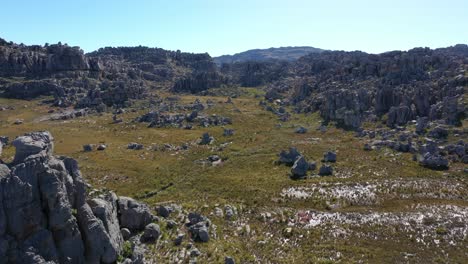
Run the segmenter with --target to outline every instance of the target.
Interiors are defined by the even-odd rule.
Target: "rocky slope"
[[[389,127],[402,126],[418,118],[428,117],[430,121],[440,120],[449,125],[461,125],[461,121],[466,115],[463,99],[468,82],[468,45],[457,45],[449,48],[432,50],[427,48],[416,48],[406,52],[396,51],[376,55],[359,52],[326,52],[304,56],[291,66],[287,76],[271,84],[266,99],[287,99],[286,103],[295,105],[297,112],[313,112],[318,111],[325,122],[332,121],[343,127],[354,129],[359,129],[363,121],[370,121],[383,120]]]
[[[154,88],[188,92],[196,92],[219,86],[226,81],[218,72],[212,58],[207,54],[197,54],[169,51],[157,48],[137,47],[103,48],[86,55],[79,47],[72,47],[62,43],[42,46],[37,45],[29,46],[13,43],[0,39],[0,95],[7,98],[30,99],[43,95],[51,95],[55,97],[54,104],[58,106],[70,106],[75,105],[80,108],[87,107],[101,109],[107,106],[124,106],[132,99],[137,99],[143,97],[145,93]]]
[[[50,132],[35,132],[16,138],[11,144],[17,149],[13,162],[9,164],[0,164],[0,263],[115,263],[123,253],[124,241],[120,228],[134,232],[140,231],[156,219],[146,206],[126,197],[117,197],[113,192],[105,192],[91,196],[87,192],[87,186],[82,177],[76,161],[71,158],[60,156],[53,156],[54,140]],[[143,253],[134,248],[133,254],[126,263],[143,263]]]

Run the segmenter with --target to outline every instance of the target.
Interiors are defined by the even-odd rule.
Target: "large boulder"
[[[138,231],[142,230],[149,224],[157,219],[151,212],[148,206],[144,204],[140,203],[133,199],[128,197],[120,197],[118,201],[118,206],[119,218],[121,227],[130,229],[130,230],[134,231],[134,230]]]
[[[294,164],[291,169],[291,178],[294,179],[299,179],[303,178],[307,176],[307,171],[309,170],[310,166],[309,164],[303,156],[299,156],[294,163]]]
[[[300,152],[296,149],[296,148],[292,147],[288,150],[290,151],[286,151],[282,150],[279,155],[279,160],[277,161],[281,164],[285,164],[289,166],[292,166],[299,156],[301,156]]]
[[[444,157],[437,153],[433,153],[427,152],[421,158],[419,162],[421,166],[436,170],[444,170],[448,169],[449,164],[448,160]]]

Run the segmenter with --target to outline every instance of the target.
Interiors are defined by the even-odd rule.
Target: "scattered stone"
[[[223,134],[223,136],[230,136],[234,135],[234,131],[235,133],[234,129],[224,129]]]
[[[323,161],[326,162],[336,162],[337,157],[335,152],[332,151],[328,151],[324,153],[324,157]]]
[[[200,142],[198,143],[201,145],[208,145],[214,143],[215,140],[214,137],[210,136],[209,133],[204,133],[201,138]]]
[[[167,206],[161,205],[157,207],[156,210],[159,216],[160,216],[164,218],[170,217],[169,216],[174,210],[171,206]]]
[[[130,240],[131,234],[130,230],[126,228],[122,228],[120,231],[124,240],[127,241],[129,238]]]
[[[308,131],[307,128],[300,126],[302,127],[298,127],[295,131],[295,133],[302,134],[308,133],[306,132]]]
[[[138,231],[142,230],[149,224],[157,219],[150,211],[150,209],[144,204],[138,202],[131,198],[127,197],[120,197],[118,201],[119,208],[120,222],[121,227],[127,228],[132,231]]]
[[[85,144],[87,145],[83,145],[83,151],[86,152],[90,152],[94,150],[96,146],[97,145],[91,144]]]
[[[179,246],[182,244],[184,237],[185,239],[185,234],[181,233],[179,234],[178,234],[174,241],[174,245]]]
[[[438,126],[433,129],[429,131],[428,136],[437,139],[444,139],[448,137],[448,130],[446,128],[439,126]]]
[[[364,149],[366,151],[371,151],[372,149],[371,145],[369,143],[365,143],[364,146],[363,150]]]
[[[226,256],[225,259],[224,263],[227,264],[235,264],[235,262],[233,258],[229,256]]]
[[[319,175],[322,176],[329,176],[333,174],[333,169],[330,165],[324,164],[320,167],[319,171]]]
[[[100,151],[102,151],[106,149],[107,147],[108,146],[104,144],[100,144],[97,146],[97,150]]]
[[[24,120],[22,119],[16,119],[13,124],[18,125],[25,123],[24,122]]]
[[[128,144],[127,149],[135,150],[139,150],[143,149],[144,146],[141,144],[133,142],[132,142]]]
[[[301,155],[297,149],[293,147],[292,146],[289,150],[289,152],[282,150],[279,155],[279,161],[277,161],[281,164],[285,164],[289,166],[292,166],[299,156],[301,156]]]
[[[419,162],[422,166],[435,170],[444,170],[448,169],[449,163],[447,159],[439,154],[427,152],[422,157]]]

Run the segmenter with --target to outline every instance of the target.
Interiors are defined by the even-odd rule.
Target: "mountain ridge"
[[[284,47],[273,47],[265,49],[253,49],[242,52],[236,53],[232,55],[222,55],[217,57],[213,57],[216,64],[220,65],[226,63],[231,63],[249,61],[257,61],[280,60],[293,61],[297,59],[310,53],[319,53],[325,51],[325,50],[309,46],[288,46]]]

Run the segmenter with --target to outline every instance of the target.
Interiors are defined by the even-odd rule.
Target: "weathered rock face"
[[[70,158],[53,156],[53,136],[48,132],[35,132],[19,137],[12,142],[17,151],[13,162],[6,165],[2,164],[0,168],[0,263],[114,263],[122,250],[123,239],[120,230],[120,222],[128,225],[134,220],[139,223],[131,226],[142,230],[147,223],[152,220],[151,213],[146,211],[139,217],[137,208],[143,208],[143,205],[133,206],[133,201],[127,198],[118,198],[114,193],[107,193],[91,199],[87,199],[86,188],[76,161]],[[126,219],[128,206],[138,213],[131,214],[132,220]],[[125,204],[126,208],[118,204]]]
[[[71,47],[67,45],[57,44],[41,47],[43,46],[33,46],[17,45],[12,43],[5,45],[0,45],[0,76],[23,76],[53,73],[51,72],[80,70],[83,71],[95,71],[99,70],[99,63],[93,59],[87,58],[79,47]]]

